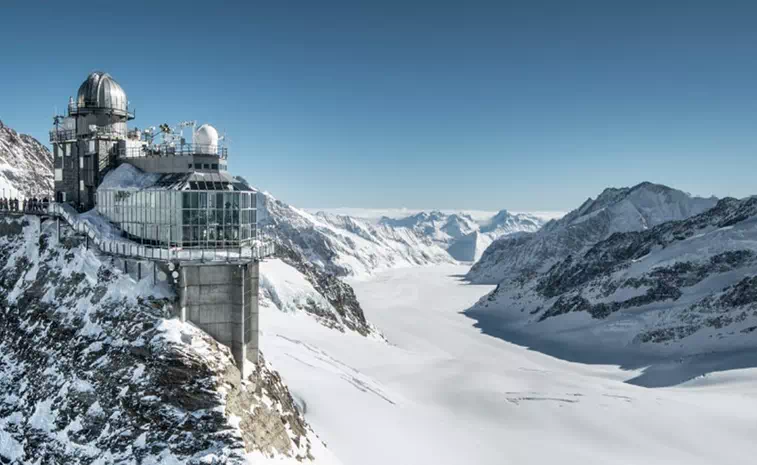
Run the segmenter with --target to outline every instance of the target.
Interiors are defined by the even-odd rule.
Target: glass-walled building
[[[97,192],[97,210],[119,228],[129,239],[142,244],[173,247],[207,249],[230,249],[251,246],[256,237],[256,192],[243,180],[221,172],[211,173],[167,174],[144,173],[129,164],[124,164],[107,176]]]

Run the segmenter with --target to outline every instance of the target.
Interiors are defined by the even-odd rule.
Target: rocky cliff
[[[20,134],[5,125],[0,120],[0,197],[38,197],[51,196],[53,189],[53,181],[52,170],[53,162],[52,155],[48,149],[33,137],[24,134]]]
[[[193,464],[294,463],[336,463],[306,423],[278,374],[263,361],[253,375],[240,383],[230,351],[193,326],[168,317],[173,296],[170,289],[153,285],[148,277],[138,282],[118,271],[108,259],[86,248],[82,240],[65,228],[59,241],[52,222],[41,224],[35,216],[18,219],[0,219],[0,463],[23,464],[41,463],[122,464],[170,463]]]

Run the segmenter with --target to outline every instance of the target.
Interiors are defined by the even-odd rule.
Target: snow
[[[352,283],[369,320],[382,329],[391,344],[322,327],[302,313],[284,313],[271,308],[261,309],[261,343],[263,352],[283,376],[294,396],[306,406],[306,417],[336,456],[345,463],[376,464],[541,464],[545,463],[590,464],[636,463],[739,464],[757,451],[757,390],[757,369],[746,369],[713,374],[704,380],[668,388],[649,389],[625,383],[640,373],[615,366],[569,363],[480,333],[461,313],[492,287],[466,284],[459,279],[468,270],[461,266],[439,265],[431,267],[397,269]]]
[[[159,173],[146,173],[132,165],[128,163],[122,163],[119,167],[107,174],[97,189],[141,190],[147,188],[155,184],[162,175]]]
[[[348,216],[377,222],[384,217],[395,219],[399,219],[425,212],[429,212],[436,209],[381,208],[335,207],[337,208],[305,208],[304,210],[313,214],[320,212],[336,215]],[[497,210],[488,210],[442,209],[438,211],[448,215],[457,214],[467,215],[477,221],[485,221],[497,214]],[[559,211],[519,211],[511,213],[518,214],[523,214],[533,216],[545,221],[562,218],[567,212]]]
[[[24,450],[23,445],[14,439],[11,435],[0,428],[0,457],[4,457],[12,462],[23,458],[24,454]]]

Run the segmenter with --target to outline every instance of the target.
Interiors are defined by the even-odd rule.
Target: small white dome
[[[217,130],[212,126],[208,124],[203,124],[193,133],[193,142],[196,151],[206,153],[217,154],[218,150],[218,142],[219,138]]]

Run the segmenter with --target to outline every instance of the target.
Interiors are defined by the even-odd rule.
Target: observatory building
[[[172,127],[166,124],[141,130],[137,128],[129,129],[128,124],[135,116],[122,87],[107,73],[93,71],[80,86],[75,100],[70,98],[66,115],[55,117],[50,139],[53,148],[55,203],[70,205],[80,212],[95,210],[124,239],[154,251],[171,253],[158,255],[167,274],[175,276],[178,297],[177,314],[203,328],[220,342],[230,346],[241,370],[245,359],[257,360],[257,308],[259,253],[252,253],[259,244],[256,227],[256,192],[241,178],[230,175],[227,171],[227,147],[213,126],[187,121]],[[190,252],[180,260],[172,259],[177,251]]]

